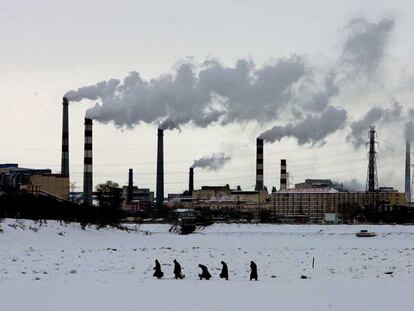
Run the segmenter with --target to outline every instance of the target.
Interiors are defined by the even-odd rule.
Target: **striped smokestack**
[[[67,99],[65,96],[63,99],[63,111],[62,132],[62,144],[61,165],[61,174],[67,177],[69,177],[69,133],[68,124],[69,120],[68,109],[69,104]]]
[[[163,130],[159,128],[158,129],[158,133],[157,154],[157,174],[156,179],[157,177],[156,184],[156,207],[161,208],[163,207],[164,197],[164,165],[163,138]]]
[[[406,154],[405,173],[405,195],[406,201],[407,203],[411,202],[411,161],[410,142],[408,141],[406,141]]]
[[[193,193],[194,187],[194,171],[193,167],[190,167],[189,172],[189,188],[188,190],[190,195],[194,194]]]
[[[256,191],[264,189],[263,180],[263,139],[257,138],[256,143],[257,147],[256,160],[256,184],[255,189]]]
[[[129,205],[132,201],[133,197],[133,169],[129,169],[128,180],[127,197],[127,202]]]
[[[93,187],[93,182],[92,175],[93,171],[92,158],[92,119],[88,118],[85,118],[85,130],[84,153],[84,181],[83,185],[84,199],[84,203],[89,204],[87,205],[92,205]]]
[[[280,176],[280,190],[287,190],[287,168],[286,159],[281,159]]]

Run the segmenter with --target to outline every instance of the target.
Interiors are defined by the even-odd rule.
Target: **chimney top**
[[[85,117],[85,124],[92,124],[92,118],[89,118]]]
[[[68,103],[69,103],[67,98],[65,97],[63,97],[63,103],[64,105],[68,105]]]

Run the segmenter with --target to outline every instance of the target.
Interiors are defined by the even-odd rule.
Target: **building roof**
[[[280,190],[273,193],[338,193],[340,192],[336,189],[330,188],[294,188],[292,189]]]

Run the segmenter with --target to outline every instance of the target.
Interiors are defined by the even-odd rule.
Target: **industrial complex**
[[[199,189],[194,189],[194,168],[189,168],[188,189],[182,193],[164,195],[164,136],[163,129],[159,128],[157,138],[157,159],[155,196],[151,189],[134,186],[133,169],[128,171],[128,184],[122,187],[122,204],[119,208],[133,215],[149,209],[173,209],[182,208],[211,213],[225,217],[231,215],[258,217],[265,215],[270,221],[289,223],[350,223],[358,221],[357,212],[362,209],[389,211],[401,208],[410,208],[411,198],[411,176],[410,143],[406,143],[405,184],[405,192],[400,192],[390,187],[378,187],[376,159],[376,129],[372,126],[369,132],[369,148],[366,191],[356,191],[344,188],[343,185],[333,183],[330,179],[309,179],[291,186],[288,182],[288,159],[280,159],[280,172],[279,189],[268,190],[264,184],[264,141],[259,137],[256,141],[256,177],[254,190],[245,190],[238,186],[234,189],[227,185],[203,186]],[[70,193],[69,144],[69,101],[64,97],[63,104],[61,172],[57,174],[48,169],[38,169],[22,168],[15,164],[0,164],[0,196],[7,188],[23,191],[39,196],[47,196],[64,201],[73,200],[74,195]],[[83,191],[80,195],[79,204],[94,205],[93,172],[93,119],[85,118],[84,127],[84,164]]]

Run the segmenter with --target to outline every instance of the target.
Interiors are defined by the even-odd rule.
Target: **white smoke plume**
[[[200,64],[189,61],[180,62],[170,73],[151,79],[143,79],[137,71],[130,72],[123,80],[112,79],[67,92],[65,96],[71,101],[92,100],[97,101],[96,105],[87,111],[87,116],[104,123],[111,122],[120,127],[132,127],[140,123],[159,124],[162,129],[178,129],[188,123],[198,127],[206,127],[212,124],[226,125],[232,123],[256,122],[261,123],[279,121],[284,113],[292,113],[296,121],[283,125],[274,127],[261,135],[270,143],[285,137],[295,137],[299,144],[311,143],[313,145],[324,142],[327,136],[345,127],[349,113],[345,106],[337,107],[332,102],[341,92],[347,82],[371,77],[381,65],[387,50],[389,39],[394,27],[394,20],[385,18],[375,23],[362,18],[350,20],[346,27],[347,33],[338,59],[324,71],[306,62],[306,57],[294,55],[288,58],[281,58],[260,68],[251,60],[241,59],[233,66],[225,66],[213,59]],[[356,146],[361,144],[359,137],[365,126],[365,122],[381,119],[385,122],[387,118],[377,116],[384,113],[374,110],[366,119],[352,123],[348,140]]]
[[[367,141],[367,134],[370,126],[374,125],[383,124],[388,124],[392,122],[396,122],[402,120],[402,107],[400,103],[394,102],[393,106],[390,108],[373,107],[359,120],[352,122],[350,125],[351,132],[348,134],[347,139],[350,142],[357,148],[363,146]]]
[[[276,126],[262,133],[259,137],[263,139],[267,142],[272,142],[279,141],[284,137],[294,137],[300,145],[308,143],[314,145],[318,143],[323,143],[325,138],[330,134],[344,127],[344,125],[347,118],[347,111],[330,106],[321,114],[317,115],[308,115],[302,120],[294,124],[290,123],[285,126]]]
[[[322,143],[327,136],[345,127],[347,119],[347,111],[331,106],[331,100],[339,94],[343,84],[359,77],[369,77],[381,65],[390,35],[394,25],[394,21],[389,19],[383,19],[376,23],[371,23],[364,19],[352,19],[347,26],[348,35],[344,43],[341,55],[323,79],[321,85],[315,85],[314,79],[307,79],[296,97],[305,98],[302,109],[293,106],[292,113],[298,121],[282,126],[275,126],[258,136],[269,142],[279,141],[284,137],[295,137],[299,144],[310,143],[314,145]],[[361,144],[360,136],[365,129],[365,123],[373,122],[380,118],[385,122],[393,120],[398,117],[401,108],[399,105],[395,111],[379,111],[375,109],[368,115],[366,120],[351,124],[352,133],[347,137],[356,147]],[[303,113],[309,111],[314,114]]]
[[[87,111],[87,115],[98,121],[105,122],[113,122],[118,126],[124,126],[131,127],[142,122],[149,123],[156,123],[162,120],[172,120],[178,126],[191,122],[196,126],[205,127],[215,122],[223,125],[234,122],[263,121],[268,121],[276,118],[280,109],[290,101],[292,86],[307,73],[303,59],[296,55],[286,59],[282,59],[258,69],[252,61],[239,60],[234,67],[226,67],[215,61],[208,61],[199,66],[189,62],[182,62],[173,73],[150,80],[143,80],[138,72],[132,72],[122,81],[112,79],[108,81],[70,91],[65,96],[71,101],[79,101],[83,99],[98,100],[97,104]]]
[[[227,156],[223,153],[218,153],[220,154],[214,154],[207,156],[201,158],[197,160],[195,160],[192,166],[194,168],[203,168],[212,171],[216,171],[220,169],[227,163],[231,160],[231,156]]]

